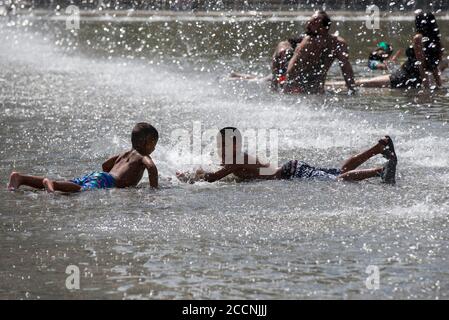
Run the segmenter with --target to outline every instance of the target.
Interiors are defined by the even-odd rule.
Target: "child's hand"
[[[195,175],[195,180],[203,180],[206,172],[201,168],[200,168],[196,170]]]
[[[193,173],[188,171],[184,172],[180,172],[178,171],[176,172],[176,176],[180,181],[188,183],[193,183],[200,180],[204,180],[204,178],[206,173],[203,169],[199,168]]]
[[[181,182],[188,183],[192,184],[197,180],[193,173],[186,171],[188,172],[176,172],[176,176]]]
[[[206,172],[201,168],[200,168],[196,170],[196,174],[198,175],[203,174]]]
[[[395,62],[400,54],[401,52],[401,50],[398,50],[389,60],[393,62]]]
[[[177,171],[176,173],[176,177],[179,178],[177,179],[183,182],[188,182],[189,179],[188,174],[189,176],[189,172],[181,172]]]

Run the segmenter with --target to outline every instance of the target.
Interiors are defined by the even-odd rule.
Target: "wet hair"
[[[424,12],[421,10],[417,10],[415,13],[415,25],[416,33],[422,34],[424,38],[423,45],[423,49],[425,56],[426,64],[427,68],[432,70],[437,67],[442,57],[441,36],[438,24],[437,24],[435,16],[430,12]]]
[[[317,10],[317,14],[321,16],[322,18],[322,26],[326,28],[326,29],[330,29],[332,23],[330,18],[328,14],[323,10],[319,10],[318,12]]]
[[[229,136],[229,132],[232,131],[233,144],[235,144],[239,142],[241,142],[242,138],[241,133],[237,128],[233,127],[224,127],[219,131],[219,135],[220,133],[222,140],[221,139],[222,143],[226,140],[225,139],[227,131]]]
[[[159,137],[158,131],[151,125],[147,123],[141,122],[143,123],[137,123],[134,127],[132,131],[131,138],[132,145],[134,149],[140,147],[150,139],[154,141],[157,141]]]
[[[377,46],[375,50],[371,52],[368,59],[371,60],[380,61],[382,62],[386,60],[393,53],[393,49],[391,45],[385,42],[380,42]]]
[[[305,36],[306,35],[301,34],[300,35],[289,38],[288,39],[287,41],[289,42],[293,49],[295,49],[299,43],[301,43]]]
[[[233,149],[241,144],[242,139],[241,132],[237,128],[233,127],[223,127],[216,136],[219,142],[221,139],[221,147],[218,148],[221,149],[221,156],[226,158],[232,154],[233,157],[237,157],[241,151],[239,146],[238,149]],[[226,139],[232,138],[232,146]],[[230,163],[234,163],[234,160],[228,160],[233,161]],[[227,160],[223,160],[226,162]],[[228,142],[228,144],[225,143]]]

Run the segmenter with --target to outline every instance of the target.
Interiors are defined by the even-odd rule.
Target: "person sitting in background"
[[[306,35],[299,35],[299,36],[287,39],[286,41],[281,41],[277,46],[273,55],[272,60],[271,68],[272,72],[271,81],[271,88],[276,91],[281,89],[287,80],[287,72],[289,63],[294,54],[297,47],[302,41]]]
[[[331,20],[326,11],[317,11],[309,20],[306,24],[306,35],[296,47],[287,67],[286,80],[282,85],[281,91],[286,93],[295,94],[311,94],[324,93],[324,88],[328,71],[335,60],[338,60],[345,83],[350,93],[355,92],[355,84],[353,70],[349,58],[348,46],[343,38],[330,34]]]
[[[430,75],[434,77],[436,88],[442,87],[440,62],[442,61],[444,48],[443,50],[441,43],[441,36],[435,16],[431,12],[425,13],[419,9],[415,13],[415,26],[416,32],[413,38],[413,43],[406,51],[407,61],[400,66],[402,67],[389,75],[384,75],[371,78],[357,80],[356,85],[364,87],[380,87],[403,88],[422,88],[429,89],[431,85],[430,82]]]
[[[395,55],[392,56],[393,52],[393,49],[391,45],[383,41],[378,44],[376,49],[370,53],[368,60],[368,67],[372,70],[389,70],[387,62],[392,61],[396,61],[396,60],[400,53],[400,49]]]
[[[287,70],[290,59],[292,58],[295,50],[298,44],[304,39],[305,35],[300,35],[280,42],[277,46],[273,54],[272,59],[271,66],[272,74],[264,77],[260,77],[255,75],[238,73],[236,72],[231,72],[228,80],[240,80],[255,81],[259,82],[270,81],[272,90],[278,91],[282,85],[286,82],[287,76]]]
[[[281,42],[277,45],[273,55],[271,67],[272,71],[272,75],[261,78],[251,75],[246,75],[232,72],[229,80],[267,81],[271,81],[271,88],[276,91],[289,94],[319,94],[324,93],[324,88],[328,71],[335,60],[338,60],[349,93],[353,93],[355,90],[354,76],[352,66],[349,60],[348,46],[342,37],[331,35],[329,31],[331,26],[331,19],[325,11],[317,11],[312,16],[305,24],[305,34]]]

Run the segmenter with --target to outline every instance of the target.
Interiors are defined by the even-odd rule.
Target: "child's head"
[[[137,150],[140,154],[151,154],[154,150],[157,143],[159,137],[158,132],[153,126],[147,123],[142,122],[135,125],[132,131],[131,140],[133,149]]]
[[[377,51],[383,56],[381,57],[385,59],[388,58],[393,53],[393,49],[391,45],[383,41],[379,43],[378,43],[377,47]]]
[[[331,26],[331,20],[329,16],[325,11],[321,10],[315,12],[312,16],[306,23],[306,34],[310,36],[322,35],[328,33]]]
[[[225,127],[220,130],[217,136],[217,148],[222,158],[222,162],[227,164],[231,163],[235,163],[237,156],[241,156],[242,141],[242,137],[240,132],[237,128],[233,127]]]

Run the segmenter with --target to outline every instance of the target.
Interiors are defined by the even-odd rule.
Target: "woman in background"
[[[372,70],[389,70],[388,66],[389,62],[395,62],[401,51],[399,49],[393,56],[393,49],[391,45],[383,41],[377,44],[377,46],[375,50],[370,53],[368,60],[368,68]]]
[[[437,87],[441,87],[442,83],[441,81],[439,64],[442,60],[443,50],[440,39],[441,37],[438,25],[434,16],[431,12],[425,13],[421,10],[415,11],[415,25],[416,33],[413,39],[412,45],[406,50],[407,60],[401,67],[390,75],[385,75],[367,79],[361,79],[356,81],[356,85],[364,87],[380,87],[403,88],[430,88],[430,74],[434,77],[435,83]]]

